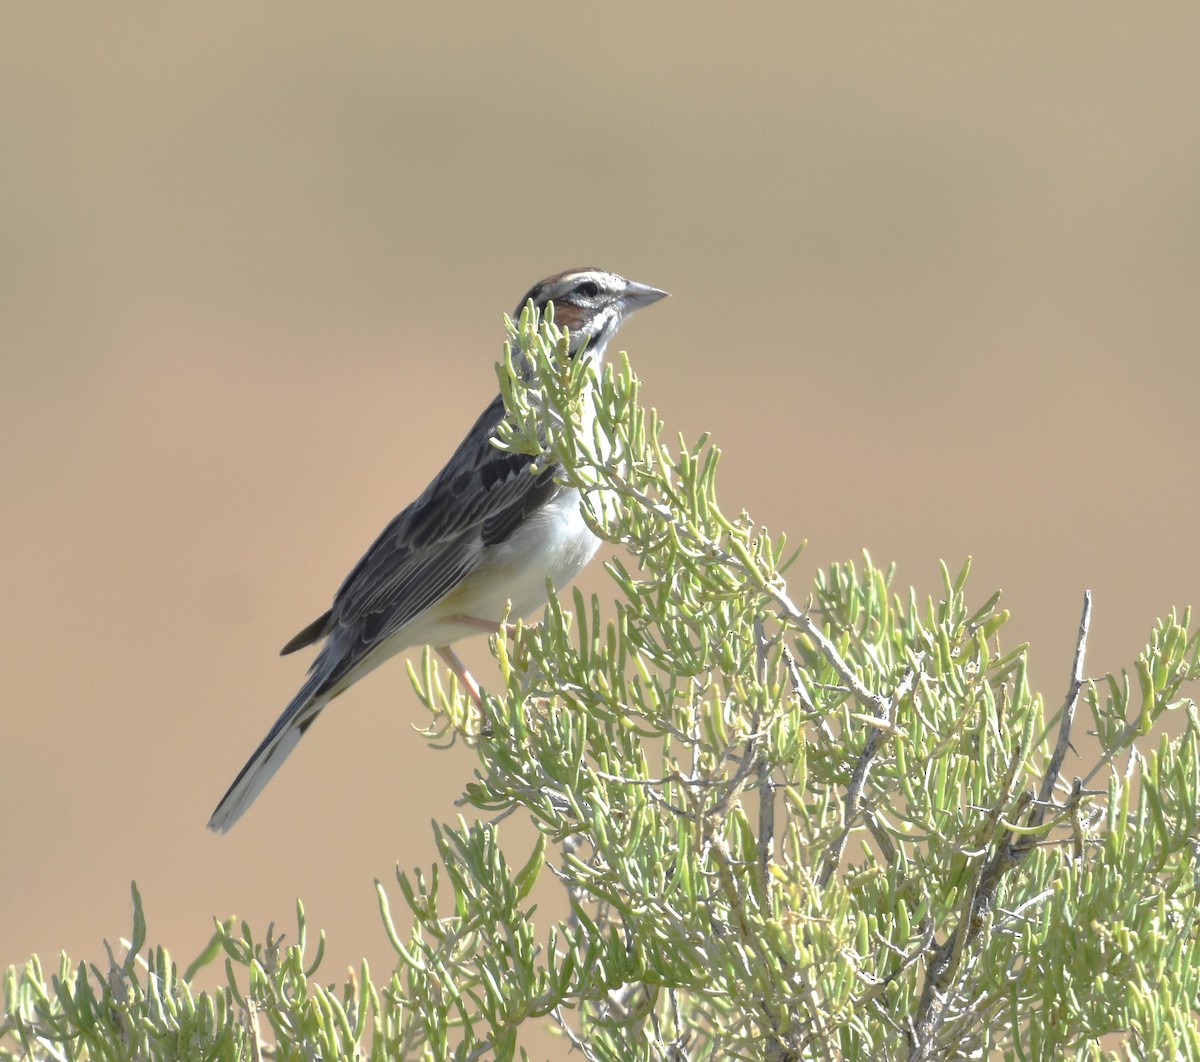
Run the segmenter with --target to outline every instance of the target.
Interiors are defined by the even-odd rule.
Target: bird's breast
[[[480,590],[493,590],[501,610],[507,600],[511,599],[513,616],[523,616],[545,604],[546,596],[545,584],[548,577],[558,589],[569,583],[597,552],[600,541],[585,524],[580,508],[579,491],[563,490],[533,514],[504,542],[488,548],[479,572]]]

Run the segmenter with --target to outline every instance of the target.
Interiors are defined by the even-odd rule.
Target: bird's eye
[[[599,295],[600,291],[599,287],[594,281],[587,281],[578,285],[575,290],[575,293],[587,298],[593,298]]]

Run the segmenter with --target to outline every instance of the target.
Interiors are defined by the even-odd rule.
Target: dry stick
[[[1081,785],[1086,786],[1104,769],[1110,765],[1120,752],[1127,751],[1131,757],[1128,767],[1128,771],[1132,771],[1134,762],[1133,758],[1139,756],[1136,748],[1133,744],[1133,740],[1141,734],[1143,723],[1142,719],[1136,717],[1132,722],[1128,723],[1121,733],[1109,743],[1109,747],[1082,780]]]
[[[763,587],[790,620],[797,624],[816,644],[857,700],[870,708],[879,725],[873,726],[855,769],[844,805],[843,830],[827,853],[818,884],[826,885],[839,863],[860,806],[869,768],[900,699],[910,691],[917,677],[917,668],[909,668],[890,698],[870,691],[856,676],[829,639],[781,588],[768,584]],[[993,905],[1002,875],[1031,850],[1032,843],[1014,846],[1010,843],[1011,831],[1003,830],[994,854],[976,879],[970,900],[970,917],[934,957],[918,1017],[912,1027],[912,1059],[924,1058],[943,1017],[948,996],[942,990],[959,964],[965,947],[983,931],[981,914]],[[1091,609],[1091,591],[1086,593],[1070,686],[1061,722],[1058,742],[1041,787],[1039,805],[1030,815],[1040,826],[1070,742],[1070,731],[1083,679],[1083,666]],[[627,483],[622,484],[633,497],[661,518],[679,527],[673,513]],[[752,566],[711,542],[700,543],[719,559],[736,564],[747,574],[753,574]],[[770,856],[764,823],[770,817],[760,818],[760,855],[764,869]],[[764,779],[760,799],[769,800],[769,781]]]
[[[1057,743],[1038,795],[1039,802],[1031,816],[1031,825],[1038,826],[1042,823],[1070,743],[1070,733],[1084,679],[1084,660],[1091,616],[1092,602],[1091,590],[1085,590],[1084,603],[1074,656],[1074,664],[1062,715]]]
[[[799,1062],[801,1055],[787,1042],[797,1034],[784,1032],[788,1017],[786,1002],[797,989],[809,999],[814,1021],[822,1025],[820,1047],[821,1057],[828,1057],[828,1030],[824,1028],[822,1012],[815,999],[812,986],[802,972],[800,985],[795,987],[793,975],[785,968],[781,977],[771,959],[780,957],[773,951],[770,941],[762,938],[746,916],[745,905],[735,872],[735,863],[723,839],[710,834],[706,839],[716,868],[716,878],[730,907],[731,918],[726,924],[738,939],[748,973],[750,956],[754,957],[768,982],[768,993],[754,997],[766,1020],[765,1057],[774,1062]]]
[[[719,562],[731,564],[760,584],[762,589],[774,600],[786,617],[800,627],[816,644],[842,680],[860,702],[870,709],[875,718],[885,718],[889,699],[868,689],[841,656],[834,644],[792,600],[784,589],[765,581],[749,560],[729,551],[680,522],[668,506],[655,501],[648,493],[636,487],[628,480],[594,459],[591,466],[610,480],[613,489],[625,493],[645,510],[672,526],[683,536],[691,538],[701,550]],[[581,476],[576,467],[571,485],[584,489],[595,487]]]
[[[245,1018],[245,1024],[250,1036],[250,1053],[252,1062],[263,1062],[264,1057],[269,1053],[269,1049],[263,1040],[259,1018],[259,1009],[254,999],[247,996]]]
[[[761,586],[787,617],[813,641],[857,700],[868,708],[877,725],[873,726],[853,777],[846,799],[842,832],[827,855],[819,883],[825,885],[838,865],[859,808],[869,766],[877,751],[883,731],[890,730],[896,705],[914,687],[919,667],[910,667],[889,698],[869,690],[844,660],[834,644],[792,600],[784,589],[763,580]],[[612,485],[681,533],[689,531],[668,507],[655,500],[588,454],[601,479],[607,473]],[[689,537],[697,541],[701,549],[717,560],[734,565],[757,581],[762,579],[748,558],[734,555],[714,542],[693,532]],[[765,830],[760,817],[760,862],[764,872],[769,863],[770,849],[765,842]],[[582,489],[591,487],[574,464],[567,463]],[[770,1045],[773,1056],[781,1051],[786,1058],[786,1050],[777,1041]],[[769,800],[774,788],[764,783],[762,799]],[[766,819],[773,839],[773,803]],[[735,779],[734,791],[740,791],[745,779]],[[746,756],[745,766],[749,766],[750,756]]]
[[[870,708],[877,725],[873,725],[852,777],[844,805],[842,830],[827,853],[817,881],[819,886],[825,886],[838,866],[859,809],[869,767],[877,751],[884,732],[892,729],[894,712],[899,703],[911,690],[916,680],[920,664],[907,670],[890,697],[871,692],[858,678],[843,659],[833,643],[791,599],[785,590],[768,585],[767,590],[791,620],[801,627],[808,636],[816,642],[822,653],[858,700]]]
[[[787,592],[777,587],[767,586],[766,590],[780,606],[789,619],[801,627],[807,635],[815,641],[823,654],[858,700],[871,709],[874,716],[883,720],[899,699],[899,687],[890,699],[870,691],[855,674],[841,656],[834,644],[790,598]],[[910,669],[901,684],[915,678],[915,671]]]
[[[759,829],[758,846],[761,899],[765,906],[768,892],[769,872],[774,855],[775,831],[775,798],[776,786],[772,779],[769,759],[760,745],[758,764],[759,794]],[[768,671],[767,650],[768,646],[762,616],[755,616],[754,629],[756,642],[758,682],[761,690],[765,691]]]
[[[817,882],[822,888],[829,882],[839,863],[861,806],[862,796],[869,770],[885,732],[892,728],[894,712],[898,704],[911,690],[915,683],[918,672],[916,668],[910,668],[904,675],[890,698],[880,698],[880,710],[876,717],[880,725],[872,727],[854,770],[845,798],[841,831],[826,853]]]
[[[557,1025],[571,1044],[573,1049],[579,1051],[590,1062],[602,1062],[599,1058],[591,1049],[587,1042],[578,1035],[569,1024],[563,1014],[561,1005],[551,1010],[551,1015]]]
[[[916,1062],[928,1058],[936,1035],[944,1020],[951,994],[949,990],[967,948],[975,943],[984,930],[987,911],[992,910],[1003,876],[1016,867],[1037,843],[1031,837],[1012,844],[1012,830],[1003,828],[997,832],[992,855],[974,879],[969,908],[960,919],[959,929],[934,951],[929,963],[918,1013],[911,1026],[909,1062]],[[1083,608],[1066,699],[1062,713],[1058,741],[1040,787],[1038,801],[1030,813],[1030,825],[1041,825],[1070,741],[1070,733],[1083,681],[1083,671],[1092,600],[1090,591],[1085,591]],[[1027,793],[1019,802],[1018,811],[1034,801]]]

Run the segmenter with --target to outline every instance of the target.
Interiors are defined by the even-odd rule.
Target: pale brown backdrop
[[[723,502],[810,544],[793,573],[800,595],[815,569],[868,548],[877,561],[899,561],[899,584],[938,589],[937,561],[974,555],[976,600],[1002,586],[1015,617],[1008,639],[1032,638],[1034,678],[1056,700],[1064,689],[1083,588],[1097,594],[1089,672],[1132,661],[1157,614],[1200,599],[1195,415],[1200,382],[1200,9],[1195,5],[516,4],[467,6],[212,4],[7,5],[0,19],[0,803],[0,965],[36,952],[100,959],[102,939],[128,933],[130,878],[142,886],[153,938],[190,960],[220,914],[290,926],[295,896],[330,934],[328,978],[365,953],[380,974],[390,963],[370,881],[431,860],[430,818],[448,819],[472,765],[464,751],[433,752],[410,727],[422,718],[398,661],[337,702],[230,837],[204,831],[210,808],[301,680],[306,660],[275,656],[282,642],[315,615],[386,520],[422,488],[491,394],[503,313],[545,273],[595,263],[674,293],[622,331],[652,403],[688,437],[707,429],[724,449]],[[608,593],[598,565],[584,585]]]

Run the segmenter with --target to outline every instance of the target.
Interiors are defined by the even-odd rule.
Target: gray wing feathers
[[[504,518],[510,512],[525,512],[533,494],[541,501],[556,488],[553,468],[533,476],[531,457],[499,451],[491,443],[497,425],[504,417],[503,402],[498,395],[476,422],[445,467],[415,502],[394,518],[353,569],[336,594],[328,622],[321,628],[318,620],[288,644],[297,643],[310,633],[330,636],[330,643],[341,643],[346,652],[359,658],[383,639],[397,632],[472,573],[483,547],[497,540],[487,534],[489,527],[517,524]]]
[[[211,829],[224,833],[240,818],[325,706],[376,647],[406,626],[472,574],[485,547],[503,541],[520,523],[519,517],[556,492],[554,467],[532,475],[530,457],[498,451],[490,442],[505,412],[499,395],[476,422],[449,462],[416,501],[393,519],[343,582],[329,611],[302,630],[283,647],[286,654],[324,638],[328,639],[311,666],[309,677],[222,798],[208,824]]]
[[[390,638],[461,582],[474,568],[479,549],[477,540],[462,542],[425,559],[425,563],[405,572],[405,578],[387,594],[380,594],[376,607],[339,622],[314,662],[313,669],[322,673],[322,693],[336,693],[345,678],[378,646]]]
[[[280,655],[287,655],[316,642],[328,634],[333,610],[328,610],[289,640],[280,651]]]
[[[325,677],[319,673],[314,673],[295,696],[234,780],[210,817],[208,828],[224,834],[235,824],[279,768],[327,702],[328,696],[317,693]]]

